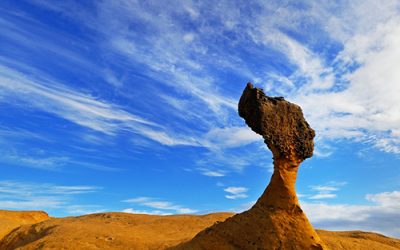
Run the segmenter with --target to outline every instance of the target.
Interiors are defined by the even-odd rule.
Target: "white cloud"
[[[206,45],[199,42],[195,42],[195,34],[186,30],[183,23],[178,22],[173,16],[173,12],[177,10],[171,6],[161,6],[157,4],[153,4],[153,9],[134,2],[127,4],[121,4],[114,1],[107,1],[99,6],[102,15],[98,25],[94,28],[105,35],[112,50],[121,55],[136,63],[147,65],[146,74],[163,84],[174,88],[179,92],[183,92],[189,95],[192,101],[196,106],[200,101],[203,105],[202,113],[206,109],[218,115],[226,116],[226,108],[236,109],[236,101],[228,97],[218,93],[218,88],[213,84],[217,81],[204,67],[205,63],[198,63],[205,60],[211,62],[213,62],[203,55],[207,49]],[[131,29],[128,33],[126,27],[138,22],[146,24],[148,28],[152,30],[153,36],[149,36],[143,39],[136,39],[140,34]],[[157,14],[152,11],[162,9],[164,14],[155,19],[151,17]],[[103,22],[111,16],[115,17],[113,23]],[[120,13],[116,19],[114,12]],[[141,14],[132,16],[132,12]],[[194,60],[195,56],[199,60]],[[189,13],[195,13],[190,10]]]
[[[31,139],[31,138],[43,141],[49,141],[49,138],[47,138],[41,135],[25,129],[13,128],[9,128],[0,126],[0,143],[2,143],[2,140],[10,138],[15,140],[16,139]]]
[[[336,192],[340,190],[340,188],[347,184],[346,182],[337,182],[331,181],[324,185],[317,185],[311,186],[311,190],[318,193],[308,196],[304,195],[304,197],[305,197],[312,200],[326,199],[330,199],[335,198],[338,196],[333,192]]]
[[[59,208],[65,204],[64,202],[58,200],[51,197],[36,197],[30,200],[0,200],[0,206],[2,209],[23,210],[43,210],[48,209]]]
[[[148,201],[152,199],[153,198],[147,197],[138,197],[134,198],[123,200],[123,202],[134,203],[143,203]]]
[[[64,207],[65,211],[69,214],[76,215],[84,215],[88,214],[101,213],[106,211],[100,207],[102,206],[94,205],[69,205]]]
[[[222,177],[226,175],[224,171],[218,170],[213,170],[202,168],[197,169],[200,171],[202,175],[213,177]]]
[[[345,37],[342,41],[344,48],[338,55],[336,59],[340,66],[337,70],[346,72],[339,78],[347,83],[341,90],[329,89],[329,92],[317,92],[313,89],[307,94],[301,94],[294,97],[305,111],[311,123],[322,137],[333,138],[349,138],[359,140],[369,141],[382,150],[393,153],[400,153],[400,141],[389,132],[399,129],[400,123],[400,102],[398,97],[400,93],[400,74],[397,70],[400,66],[400,50],[398,46],[400,34],[400,19],[395,7],[400,5],[392,1],[385,1],[378,6],[371,1],[366,1],[356,5],[352,5],[349,11],[344,8],[343,21],[337,19],[335,23],[340,23],[339,27],[335,27],[329,31],[338,32],[338,28]],[[374,9],[373,13],[384,13],[381,15],[373,15],[365,9]],[[357,66],[353,71],[346,69],[352,64]],[[349,30],[344,27],[349,27],[350,18],[352,25],[355,29]],[[381,12],[376,12],[375,8],[383,10]],[[336,18],[331,13],[330,18]]]
[[[239,3],[221,2],[218,8],[211,8],[209,3],[178,2],[167,6],[155,3],[145,4],[129,1],[103,1],[97,5],[97,16],[79,11],[79,15],[71,16],[69,6],[44,1],[38,4],[76,19],[102,35],[102,50],[120,55],[134,63],[147,76],[172,89],[180,96],[179,103],[186,103],[180,118],[197,116],[199,126],[206,126],[211,133],[214,128],[233,127],[237,126],[236,102],[220,75],[221,71],[261,82],[267,92],[284,95],[302,106],[307,118],[316,130],[319,137],[325,139],[352,139],[372,142],[377,147],[387,152],[400,153],[399,140],[390,132],[400,130],[399,80],[398,65],[400,55],[398,46],[400,34],[399,2],[394,0],[375,1],[369,0],[334,3],[322,3],[307,2],[300,8],[291,2],[286,3],[257,1],[254,5],[243,6]],[[152,131],[147,133],[150,138],[166,145],[187,144],[199,144],[190,140]],[[255,68],[247,59],[249,55],[257,58],[268,58],[274,55],[276,65],[286,65],[285,69],[267,67],[263,64]],[[145,36],[135,28],[137,24],[147,27],[149,32]],[[317,148],[316,155],[327,157],[333,152],[322,151]],[[228,43],[225,37],[220,35],[225,31],[232,33]],[[191,22],[193,28],[188,27],[187,21]],[[236,143],[229,140],[228,146]]]
[[[185,34],[184,34],[183,38],[184,42],[189,43],[193,41],[194,39],[194,34],[192,33],[187,33]]]
[[[254,201],[247,202],[239,205],[239,206],[232,209],[230,210],[236,213],[241,213],[250,209],[256,202],[256,200],[252,200]]]
[[[232,194],[237,194],[245,192],[249,191],[248,190],[248,189],[244,187],[229,187],[223,190],[225,191]]]
[[[263,82],[265,91],[284,95],[301,106],[312,127],[317,130],[318,139],[351,139],[371,142],[378,148],[387,152],[400,153],[400,141],[389,132],[398,130],[400,125],[400,102],[398,97],[400,93],[400,74],[397,70],[400,66],[400,50],[398,46],[400,34],[399,1],[386,0],[379,3],[372,1],[363,1],[316,4],[311,2],[304,5],[305,10],[295,8],[289,3],[283,9],[275,3],[263,6],[260,10],[262,14],[251,19],[255,29],[245,29],[256,44],[262,44],[267,48],[274,48],[285,56],[289,62],[293,64],[292,71],[285,74],[270,72],[260,76],[258,81]],[[315,41],[322,43],[326,40],[344,47],[337,50],[336,58],[329,59],[319,51],[314,51],[313,47],[322,45]],[[303,29],[308,26],[321,30],[319,35],[311,33],[303,40],[285,33],[288,29],[295,34],[304,33]],[[317,147],[316,155],[329,156],[332,152],[321,152]],[[271,15],[271,9],[279,9]],[[324,44],[323,51],[330,45]]]
[[[78,194],[89,193],[94,192],[99,190],[99,188],[98,187],[90,186],[52,186],[51,191],[56,194],[69,194],[67,195],[74,194]]]
[[[316,194],[310,197],[307,198],[311,199],[325,199],[336,198],[337,196],[336,194],[330,193],[320,193]]]
[[[52,63],[62,68],[67,72],[73,71],[75,73],[81,71],[89,72],[101,76],[102,74],[101,70],[98,64],[85,57],[81,50],[87,45],[83,39],[77,43],[74,36],[66,33],[52,27],[33,18],[28,15],[23,15],[17,14],[11,7],[8,11],[8,15],[3,15],[0,18],[0,22],[3,33],[9,42],[13,44],[18,44],[18,48],[22,50],[27,49],[34,53],[39,51],[46,54],[52,55],[53,58],[62,59],[60,60],[53,60]],[[18,63],[22,63],[28,59],[24,57],[18,57]],[[68,67],[71,63],[77,67]],[[67,8],[71,8],[73,4],[69,4]],[[73,42],[75,46],[68,46]],[[73,12],[77,14],[78,10]]]
[[[61,169],[64,165],[70,161],[71,160],[67,157],[40,157],[24,156],[20,155],[15,152],[4,152],[2,149],[3,153],[1,157],[0,155],[0,162],[1,162],[13,165],[26,166],[34,168],[49,170],[57,170]]]
[[[73,186],[57,185],[45,183],[32,183],[9,181],[0,181],[0,208],[4,209],[31,210],[37,210],[39,209],[44,210],[55,209],[69,213],[75,208],[75,213],[79,206],[84,207],[84,205],[71,204],[74,196],[96,192],[100,190],[100,187],[92,186]]]
[[[210,129],[205,135],[201,136],[196,140],[204,147],[210,150],[204,154],[195,162],[201,174],[208,176],[225,176],[231,171],[241,172],[246,167],[251,165],[262,167],[270,161],[268,150],[264,145],[262,137],[254,132],[249,127],[240,127],[232,126],[234,127],[214,128]],[[245,148],[252,144],[251,149]],[[240,153],[235,149],[241,148]]]
[[[190,14],[191,18],[195,19],[199,17],[199,14],[197,10],[192,7],[194,6],[191,6],[187,5],[183,8]]]
[[[18,197],[22,197],[29,196],[33,194],[38,194],[67,195],[89,193],[97,191],[102,188],[94,186],[68,186],[58,185],[43,183],[39,184],[35,183],[30,183],[10,181],[0,181],[0,190],[3,195],[8,194],[12,194]]]
[[[268,169],[271,163],[272,156],[270,151],[266,148],[265,144],[262,143],[260,147],[258,144],[252,145],[252,147],[242,147],[238,152],[237,148],[214,148],[209,152],[205,153],[201,158],[196,161],[196,165],[200,166],[200,171],[202,168],[209,169],[217,169],[225,172],[225,174],[232,171],[236,172],[240,172],[244,169],[249,166],[256,166]]]
[[[241,199],[246,198],[249,196],[246,194],[236,194],[234,195],[225,195],[225,198],[229,199],[233,199],[233,200],[237,199]]]
[[[217,149],[244,146],[251,143],[258,141],[262,141],[262,137],[254,132],[248,127],[235,127],[215,128],[211,129],[205,136],[206,142],[205,140],[205,145],[211,148],[215,148]]]
[[[338,189],[338,187],[330,186],[312,186],[312,189],[317,191],[324,192],[328,192],[337,191]]]
[[[120,88],[124,85],[122,80],[117,77],[111,70],[107,69],[106,69],[104,73],[104,74],[106,81],[115,87]]]
[[[364,205],[350,204],[329,204],[321,202],[315,203],[307,202],[300,200],[301,207],[315,228],[327,230],[342,230],[346,231],[351,230],[361,230],[369,232],[375,232],[398,238],[400,237],[400,224],[397,222],[400,221],[400,191],[394,191],[392,192],[386,192],[375,194],[368,194],[365,196],[366,200],[373,202],[373,204]],[[256,201],[252,201],[241,205],[232,211],[238,212],[242,212],[249,209],[254,205]]]
[[[241,187],[237,187],[231,186],[233,187],[228,187],[223,190],[228,193],[230,194],[224,196],[227,198],[228,199],[239,199],[246,198],[249,196],[246,194],[249,188]]]
[[[366,195],[366,199],[375,203],[380,204],[385,204],[386,209],[396,209],[400,208],[400,191],[394,191],[392,192],[386,192],[375,194],[370,194]]]
[[[122,212],[136,214],[141,214],[158,215],[172,215],[172,213],[168,213],[164,211],[156,210],[136,210],[131,208],[127,208],[127,209],[122,210]]]
[[[169,134],[163,130],[161,126],[138,116],[130,113],[117,106],[95,98],[89,95],[83,94],[49,79],[44,78],[44,73],[37,79],[14,70],[5,66],[0,66],[0,87],[3,91],[3,95],[8,95],[14,99],[24,103],[28,103],[30,107],[52,113],[65,119],[80,125],[109,135],[113,135],[117,132],[123,130],[127,130],[168,146],[181,145],[199,145],[193,140],[186,140],[182,136]]]
[[[137,205],[147,207],[153,209],[157,209],[149,212],[160,211],[158,210],[165,211],[161,213],[168,214],[192,214],[198,212],[197,210],[192,209],[184,207],[181,206],[168,201],[158,200],[160,199],[149,197],[136,197],[138,198],[134,198],[123,200],[122,202],[137,204]],[[127,208],[129,209],[125,211],[148,211],[146,210],[135,210],[131,208]]]
[[[269,173],[273,173],[274,171],[274,164],[272,163],[269,164],[265,166],[267,167],[265,167]]]
[[[301,202],[301,205],[307,215],[314,226],[322,229],[333,230],[355,230],[372,231],[395,237],[400,237],[400,226],[397,221],[400,221],[400,192],[397,191],[366,195],[366,199],[374,203],[375,204],[369,205],[332,204]]]
[[[10,141],[10,137],[4,143],[0,140],[0,162],[7,164],[7,165],[18,166],[33,168],[44,170],[53,171],[59,171],[65,167],[81,167],[94,170],[105,171],[119,171],[119,168],[90,163],[74,159],[70,157],[64,156],[55,156],[48,153],[44,151],[35,152],[31,152],[28,150],[22,153],[16,149],[12,147],[12,143],[16,142],[14,140]]]

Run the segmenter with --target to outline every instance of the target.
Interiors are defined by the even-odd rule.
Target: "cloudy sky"
[[[248,129],[237,113],[237,102],[247,82],[251,81],[271,96],[281,96],[302,106],[306,118],[317,133],[314,157],[302,163],[296,187],[302,206],[315,227],[336,230],[361,229],[400,237],[400,86],[400,4],[397,0],[311,1],[140,1],[128,0],[78,1],[4,0],[0,5],[0,209],[42,209],[54,216],[76,215],[101,211],[118,211],[159,214],[193,213],[198,214],[220,211],[241,211],[251,206],[265,188],[270,179],[272,168],[271,155],[259,136]]]

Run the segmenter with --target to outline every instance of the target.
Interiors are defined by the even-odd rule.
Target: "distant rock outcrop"
[[[50,219],[50,218],[46,212],[42,211],[14,211],[0,210],[0,240],[6,235],[14,229],[19,227],[22,225],[32,224]],[[1,242],[0,245],[0,249],[2,249],[1,246]]]
[[[295,191],[295,183],[299,164],[304,160],[312,156],[314,147],[313,140],[315,133],[304,118],[300,107],[285,100],[281,97],[267,97],[261,89],[254,88],[252,84],[248,83],[239,101],[239,114],[253,131],[263,136],[265,142],[273,154],[274,170],[270,183],[262,195],[251,209],[240,214],[234,216],[221,223],[216,224],[202,231],[191,240],[176,247],[176,249],[325,249],[324,245],[301,209]]]

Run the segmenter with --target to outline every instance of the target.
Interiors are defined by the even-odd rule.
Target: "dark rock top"
[[[274,159],[289,158],[294,158],[301,161],[312,156],[314,147],[313,140],[315,133],[304,118],[301,108],[297,105],[287,101],[282,97],[270,97],[265,94],[262,89],[256,88],[249,82],[244,90],[239,102],[239,115],[245,119],[247,125],[255,132],[263,136],[265,142],[274,155]]]

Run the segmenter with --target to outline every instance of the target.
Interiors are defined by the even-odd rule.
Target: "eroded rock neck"
[[[274,172],[271,178],[271,180],[268,186],[264,192],[255,205],[255,206],[263,209],[274,210],[274,209],[291,210],[298,208],[298,201],[295,189],[295,184],[297,176],[298,168],[301,162],[301,161],[294,159],[279,158],[274,160]]]

